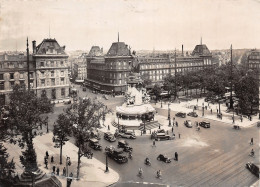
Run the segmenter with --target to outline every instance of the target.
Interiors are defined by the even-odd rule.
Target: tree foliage
[[[93,100],[89,99],[87,100],[81,101],[78,103],[74,103],[67,108],[65,116],[66,115],[73,126],[73,135],[76,140],[76,144],[78,147],[78,161],[77,174],[77,178],[79,178],[80,164],[80,159],[82,156],[86,156],[87,148],[87,143],[90,137],[90,131],[92,128],[96,128],[100,126],[100,122],[98,121],[102,120],[107,113],[111,112],[104,104],[96,100]]]

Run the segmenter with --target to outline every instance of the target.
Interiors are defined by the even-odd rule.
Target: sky
[[[60,45],[65,45],[67,51],[76,50],[90,50],[91,46],[96,45],[108,50],[113,42],[117,41],[119,31],[120,40],[131,46],[131,50],[174,50],[175,48],[180,51],[182,43],[184,46],[184,50],[193,50],[196,44],[200,44],[201,36],[203,44],[207,45],[210,50],[217,49],[228,49],[232,43],[234,49],[249,48],[260,48],[260,0],[0,0],[0,51],[26,51],[26,39],[28,35],[30,49],[31,47],[31,41],[36,40],[37,45],[45,38],[55,38]]]

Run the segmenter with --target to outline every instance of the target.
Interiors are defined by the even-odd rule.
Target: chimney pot
[[[34,41],[36,40],[32,41],[33,48],[33,52],[35,55],[36,51],[36,41]]]

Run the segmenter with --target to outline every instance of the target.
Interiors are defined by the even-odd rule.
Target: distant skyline
[[[35,39],[37,45],[45,38],[55,38],[61,46],[66,45],[66,51],[79,50],[90,50],[91,46],[96,45],[103,47],[106,52],[113,42],[117,42],[117,34],[120,33],[120,40],[131,46],[131,50],[172,50],[176,49],[181,50],[181,45],[184,44],[184,50],[193,50],[196,44],[200,44],[201,36],[209,50],[222,49],[228,49],[232,43],[234,49],[251,48],[260,48],[260,0],[219,0],[215,1],[211,0],[44,0],[0,0],[0,51],[26,51],[26,39],[28,35],[30,50],[32,49],[31,41]]]

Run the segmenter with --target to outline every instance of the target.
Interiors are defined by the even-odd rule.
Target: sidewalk
[[[63,169],[66,165],[66,156],[70,157],[71,162],[71,166],[69,166],[68,173],[73,173],[73,177],[76,177],[77,171],[77,161],[78,157],[77,153],[78,149],[73,143],[67,142],[63,147],[62,159],[63,163],[62,165],[59,164],[60,152],[60,148],[54,148],[54,144],[52,141],[53,133],[49,133],[41,136],[37,136],[34,140],[34,144],[37,155],[38,165],[39,168],[48,175],[52,175],[52,168],[54,165],[60,169],[60,176],[55,175],[61,182],[64,187],[66,186],[66,178],[62,174]],[[84,186],[93,187],[102,187],[110,185],[118,181],[119,179],[119,174],[110,168],[108,173],[105,173],[105,154],[104,157],[104,163],[101,162],[93,157],[92,159],[88,159],[85,157],[81,157],[80,180],[73,179],[71,187],[86,187]],[[20,175],[23,170],[21,164],[19,160],[19,155],[21,155],[20,148],[16,145],[5,144],[10,154],[10,158],[14,157],[15,159],[17,171]],[[45,168],[44,161],[44,157],[47,150],[49,154],[48,165],[48,169]],[[51,163],[51,156],[54,156],[54,163]]]
[[[171,111],[182,112],[188,113],[193,111],[195,105],[199,109],[194,111],[201,117],[202,117],[202,107],[204,104],[204,117],[202,118],[218,121],[229,124],[230,125],[238,125],[242,127],[249,127],[256,124],[259,121],[258,116],[252,116],[252,121],[251,121],[247,118],[243,117],[242,123],[239,115],[234,114],[235,119],[235,123],[234,124],[232,119],[233,113],[230,113],[226,112],[227,108],[224,104],[221,104],[221,108],[222,118],[223,119],[217,118],[217,110],[219,107],[217,103],[215,104],[209,103],[204,101],[204,97],[199,99],[194,99],[190,101],[183,102],[177,103],[170,103],[170,107]],[[168,110],[168,105],[167,101],[165,104],[163,101],[162,105],[162,109]],[[161,104],[160,102],[156,104],[152,103],[153,108],[161,108]],[[212,115],[210,111],[210,110],[212,109]],[[207,106],[207,110],[205,109]]]

